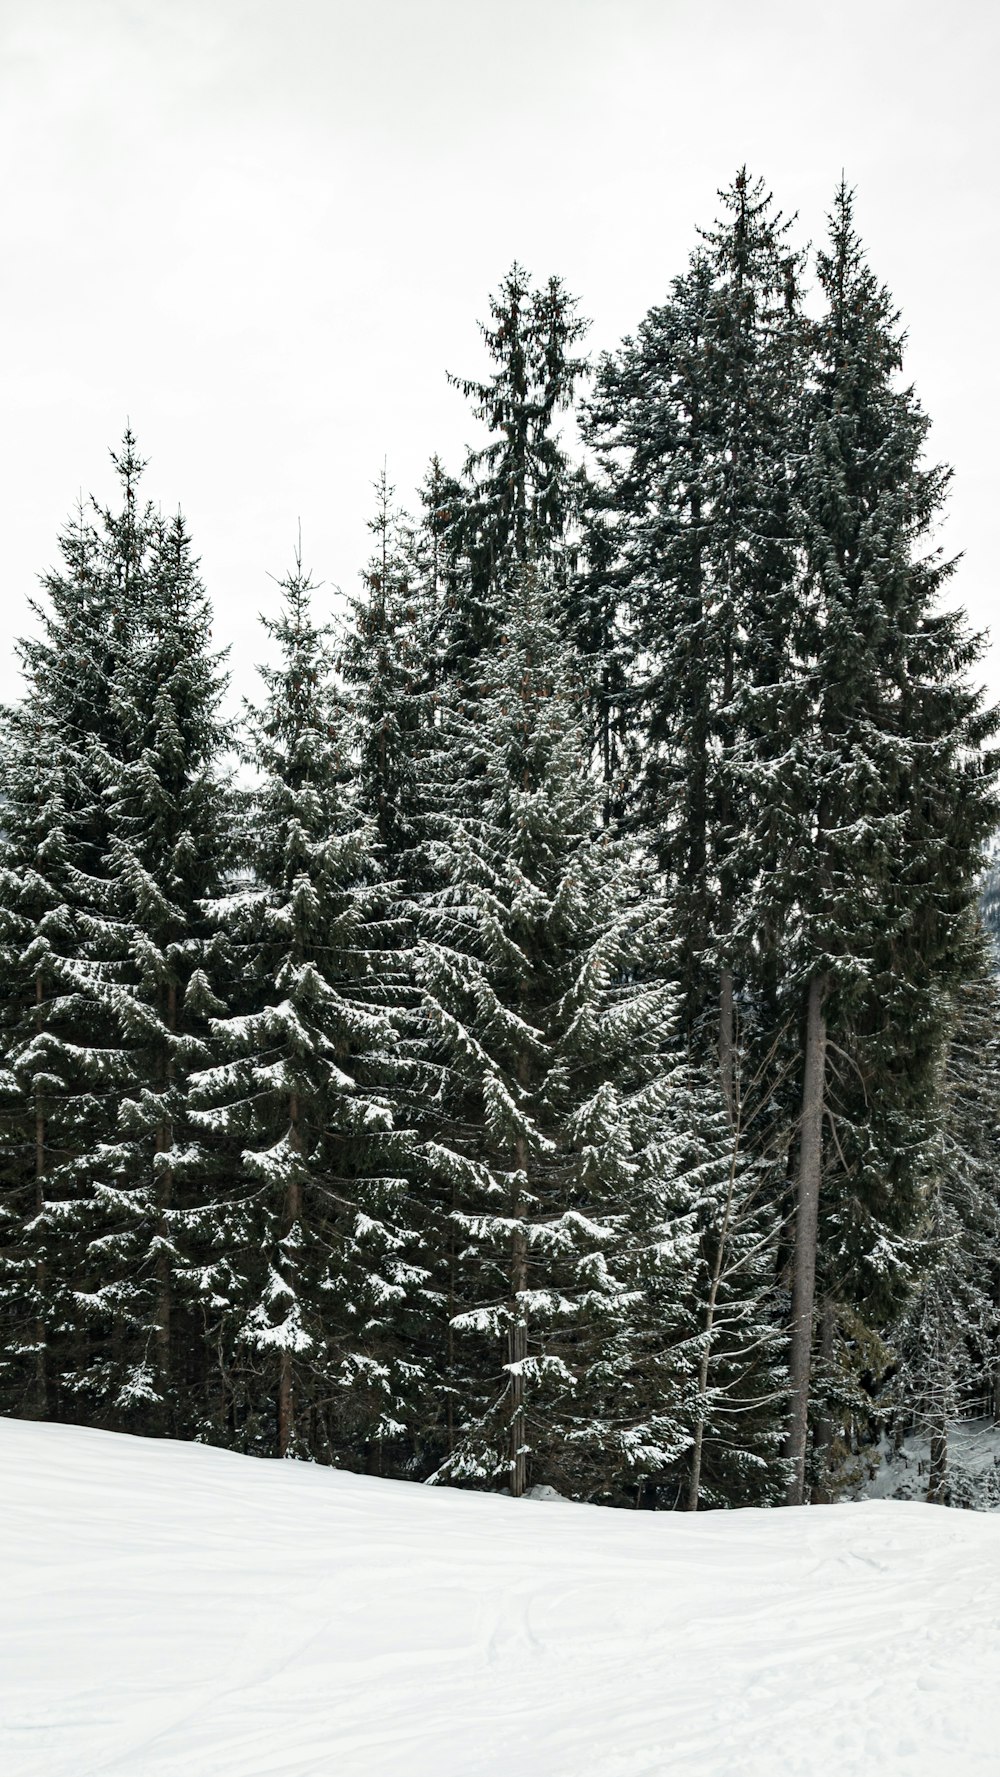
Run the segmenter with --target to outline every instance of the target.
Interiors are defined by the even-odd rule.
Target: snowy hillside
[[[1000,1518],[890,1502],[803,1510],[686,1516],[642,1514],[417,1487],[181,1445],[1,1420],[0,1770],[17,1777],[514,1777],[847,1777],[996,1773],[1000,1655]]]

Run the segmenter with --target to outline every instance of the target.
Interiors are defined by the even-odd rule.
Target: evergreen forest
[[[185,520],[155,506],[131,428],[113,454],[119,492],[110,508],[82,501],[69,517],[19,650],[24,695],[0,713],[0,1412],[308,1460],[399,1479],[671,1510],[824,1501],[855,1488],[878,1443],[920,1429],[930,1442],[926,1497],[963,1504],[948,1429],[963,1414],[1000,1417],[1000,1042],[997,716],[976,678],[983,647],[950,593],[956,562],[939,545],[950,471],[928,459],[929,420],[906,376],[903,323],[859,241],[849,188],[836,191],[822,245],[806,253],[764,184],[741,170],[664,295],[614,351],[588,360],[583,315],[562,281],[511,268],[488,301],[482,380],[456,378],[481,442],[451,468],[435,456],[408,504],[381,475],[370,514],[371,557],[347,602],[320,593],[297,545],[268,612],[256,693],[234,720],[209,597]]]

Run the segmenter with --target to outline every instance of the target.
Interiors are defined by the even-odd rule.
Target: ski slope
[[[890,1501],[796,1511],[660,1516],[423,1488],[298,1465],[261,1462],[202,1448],[0,1419],[0,1769],[6,1777],[470,1777],[976,1777],[1000,1772],[1000,1518]]]

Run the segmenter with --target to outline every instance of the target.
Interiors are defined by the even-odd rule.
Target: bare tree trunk
[[[942,1412],[933,1425],[930,1438],[930,1469],[926,1502],[934,1504],[945,1504],[947,1493],[948,1451],[948,1427],[946,1415]]]
[[[699,1365],[698,1387],[699,1391],[699,1407],[692,1450],[686,1506],[689,1512],[697,1512],[700,1498],[700,1487],[704,1440],[704,1428],[703,1405],[707,1385],[708,1365],[708,1353],[707,1348]]]
[[[155,1338],[160,1386],[163,1399],[163,1422],[169,1428],[172,1415],[171,1387],[172,1381],[171,1346],[172,1296],[171,1230],[170,1219],[173,1202],[173,1168],[165,1163],[157,1168],[156,1187],[159,1241],[156,1261],[157,1305]],[[156,1154],[170,1154],[174,1144],[173,1124],[168,1115],[158,1125],[156,1137]],[[177,993],[175,984],[171,983],[167,990],[166,1021],[168,1030],[172,1035],[176,1029]],[[166,1092],[170,1091],[174,1075],[173,1054],[168,1054],[164,1069],[164,1085]]]
[[[47,1288],[47,1272],[44,1258],[38,1258],[35,1267],[35,1284],[38,1309],[35,1322],[35,1410],[38,1417],[43,1419],[48,1416],[48,1330],[44,1307]],[[35,1097],[35,1213],[40,1236],[44,1238],[42,1231],[45,1206],[45,1178],[47,1170],[47,1152],[45,1107],[40,1093],[36,1086]],[[35,981],[36,1028],[42,1029],[43,979],[38,975]]]
[[[739,1125],[737,1119],[734,1123],[734,1133],[724,1212],[713,1263],[705,1320],[704,1341],[698,1372],[698,1415],[692,1449],[687,1496],[687,1511],[698,1511],[704,1443],[705,1403],[708,1387],[717,1298],[724,1266],[734,1199],[735,1182],[739,1151]]]
[[[831,1504],[832,1496],[829,1481],[829,1463],[834,1434],[834,1420],[829,1402],[825,1400],[816,1427],[815,1441],[820,1478],[813,1490],[812,1501],[816,1504]],[[836,1304],[833,1297],[828,1294],[824,1297],[820,1325],[820,1354],[824,1371],[824,1380],[827,1385],[832,1368],[836,1333]]]
[[[295,1432],[295,1409],[291,1352],[284,1347],[280,1352],[277,1406],[277,1432],[278,1456],[284,1459],[292,1445]],[[290,1230],[300,1218],[302,1206],[301,1185],[297,1176],[289,1181],[286,1195],[285,1216],[286,1231]],[[289,1106],[289,1144],[296,1153],[301,1153],[301,1137],[299,1129],[299,1107],[297,1094],[292,1094]]]
[[[171,1167],[165,1163],[157,1172],[158,1244],[156,1263],[157,1301],[155,1337],[158,1369],[161,1386],[165,1393],[169,1391],[171,1376],[172,1269],[168,1244],[170,1237],[170,1214],[173,1198],[173,1176]],[[169,1154],[173,1145],[171,1122],[165,1120],[157,1129],[156,1154]]]
[[[729,967],[723,967],[720,977],[719,1034],[718,1043],[719,1064],[723,1095],[730,1124],[735,1124],[735,1034],[733,973]]]
[[[825,1091],[826,1025],[823,1007],[828,984],[824,976],[816,976],[810,981],[807,998],[803,1093],[801,1113],[789,1363],[790,1401],[789,1427],[786,1453],[793,1467],[787,1498],[789,1505],[804,1504],[812,1340]]]
[[[449,1278],[448,1289],[448,1310],[446,1336],[446,1359],[448,1382],[446,1402],[446,1432],[447,1454],[449,1458],[453,1457],[455,1444],[454,1425],[455,1373],[455,1346],[453,1321],[456,1310],[456,1276],[457,1260],[454,1227],[454,1218],[457,1207],[457,1187],[453,1180],[451,1190],[451,1216],[448,1221],[447,1244]]]
[[[509,1416],[511,1493],[516,1498],[523,1496],[526,1484],[525,1421],[525,1388],[523,1364],[527,1356],[527,1324],[522,1295],[527,1286],[527,1241],[523,1227],[517,1225],[512,1234],[511,1269],[511,1323],[508,1341],[509,1361],[517,1367],[511,1371]],[[522,1137],[517,1139],[515,1151],[517,1171],[527,1173],[527,1151]],[[512,1215],[517,1219],[521,1208],[521,1193],[516,1185],[512,1195]]]
[[[282,1349],[279,1360],[278,1396],[277,1403],[277,1453],[280,1458],[285,1458],[291,1443],[294,1429],[291,1355],[287,1349]]]

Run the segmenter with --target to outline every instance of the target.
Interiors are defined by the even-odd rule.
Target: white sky
[[[251,687],[258,611],[276,597],[267,575],[287,568],[301,516],[305,556],[317,579],[352,590],[367,552],[371,486],[385,456],[400,499],[407,501],[433,449],[457,467],[474,427],[444,373],[480,367],[476,320],[515,255],[539,278],[558,271],[592,320],[590,349],[612,347],[665,292],[738,165],[745,160],[816,241],[842,167],[858,191],[857,217],[876,273],[891,287],[910,332],[909,372],[934,422],[933,451],[957,470],[945,543],[965,553],[957,587],[979,626],[992,621],[1000,361],[994,346],[999,236],[996,196],[1000,9],[989,0],[862,0],[405,0],[0,0],[0,229],[5,320],[0,333],[0,483],[5,495],[0,643],[0,696],[17,690],[10,644],[78,489],[111,497],[108,453],[129,414],[146,457],[148,495],[187,514],[239,689]],[[1000,694],[1000,655],[994,650],[986,673]]]

